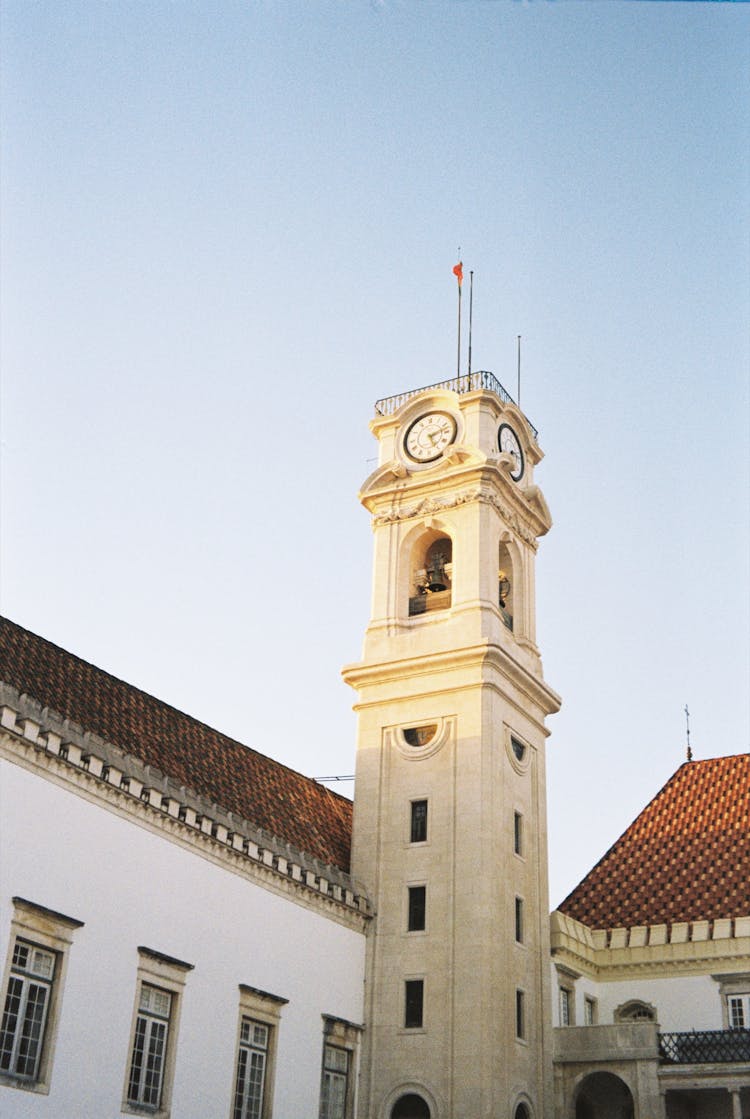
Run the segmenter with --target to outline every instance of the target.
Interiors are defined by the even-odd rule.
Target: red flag
[[[454,275],[457,277],[459,287],[461,286],[463,278],[462,262],[460,260],[459,263],[454,266],[452,270]]]

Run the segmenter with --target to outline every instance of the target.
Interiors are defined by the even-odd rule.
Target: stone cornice
[[[70,789],[89,800],[104,806],[226,868],[363,933],[372,914],[369,901],[350,876],[309,856],[194,793],[94,735],[59,718],[28,696],[21,696],[6,684],[0,684],[0,755]]]
[[[358,663],[345,666],[341,671],[345,682],[360,692],[364,687],[398,684],[402,691],[408,678],[418,678],[428,675],[434,677],[441,671],[448,673],[474,666],[477,670],[476,678],[466,683],[465,687],[492,686],[483,670],[489,666],[495,669],[546,715],[556,712],[561,704],[560,697],[538,676],[528,670],[503,648],[488,641],[459,649],[433,652],[428,655],[374,663]],[[354,710],[360,710],[368,705],[368,700],[355,704]],[[453,682],[445,684],[450,691],[456,690]],[[372,702],[377,704],[381,701],[379,697]]]
[[[603,981],[619,980],[637,975],[646,976],[735,972],[750,968],[750,916],[738,916],[732,919],[633,927],[629,929],[593,930],[556,910],[551,916],[551,941],[553,960],[561,965],[573,968],[590,977]]]
[[[397,463],[389,464],[376,470],[365,483],[360,493],[360,500],[372,514],[374,527],[391,524],[426,516],[434,516],[471,502],[484,502],[496,509],[510,529],[535,550],[538,538],[548,532],[551,526],[551,514],[537,485],[521,488],[506,478],[510,463],[505,455],[489,458],[477,454],[464,464],[456,457],[446,471],[431,478],[426,476],[403,476],[403,468]]]

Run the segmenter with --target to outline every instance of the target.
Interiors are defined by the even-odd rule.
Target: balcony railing
[[[447,390],[462,394],[483,389],[494,392],[505,403],[517,403],[493,374],[488,371],[476,371],[474,372],[435,383],[379,400],[375,404],[375,410],[378,415],[390,415],[408,400],[420,393],[430,390]],[[538,442],[538,430],[525,417],[535,442]]]
[[[742,1062],[750,1062],[750,1029],[728,1029],[722,1030],[659,1034],[659,1053],[662,1064],[696,1064]]]

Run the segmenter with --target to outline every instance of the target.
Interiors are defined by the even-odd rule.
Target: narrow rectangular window
[[[559,991],[560,1013],[560,1026],[569,1026],[571,1023],[571,993],[569,989],[561,987]]]
[[[262,1117],[270,1031],[268,1026],[243,1016],[240,1025],[240,1031],[233,1119],[258,1119]]]
[[[728,996],[728,1016],[730,1029],[741,1029],[750,1026],[750,995]]]
[[[522,898],[516,896],[515,901],[515,941],[521,945],[524,941],[524,903]]]
[[[405,1028],[421,1028],[423,1024],[423,1010],[424,984],[423,980],[406,980],[405,985],[405,1013],[404,1022]]]
[[[585,1025],[590,1026],[596,1024],[596,999],[586,995],[584,1003],[584,1017]]]
[[[525,996],[524,991],[517,989],[515,1002],[516,1024],[516,1037],[521,1040],[525,1039],[526,1033],[525,1010]]]
[[[346,1049],[326,1044],[324,1048],[324,1054],[320,1112],[320,1119],[345,1119],[348,1091],[350,1054]]]
[[[410,841],[412,843],[426,842],[427,838],[427,818],[428,804],[427,800],[411,801],[411,818]]]
[[[127,1093],[128,1103],[158,1109],[161,1103],[165,1063],[172,1005],[172,996],[169,992],[142,982],[135,1028]]]
[[[408,892],[408,931],[422,931],[425,929],[426,907],[426,887],[422,885],[409,887]]]
[[[56,954],[18,938],[14,946],[11,969],[0,1028],[0,1071],[33,1082],[37,1080],[44,1041],[47,1017],[55,976]]]
[[[519,855],[523,855],[523,815],[519,812],[514,810],[514,852]]]

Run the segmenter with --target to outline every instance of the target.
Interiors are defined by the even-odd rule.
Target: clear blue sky
[[[2,611],[20,623],[312,776],[353,773],[354,716],[338,668],[358,658],[369,608],[371,530],[355,496],[376,452],[367,426],[375,398],[451,376],[455,368],[455,264],[457,249],[475,276],[473,360],[514,390],[516,334],[523,335],[523,403],[548,455],[537,474],[556,521],[538,563],[539,636],[548,680],[565,698],[548,743],[552,903],[559,902],[684,759],[686,701],[696,758],[748,750],[748,490],[750,6],[744,4],[455,2],[91,3],[3,1],[2,118]]]

